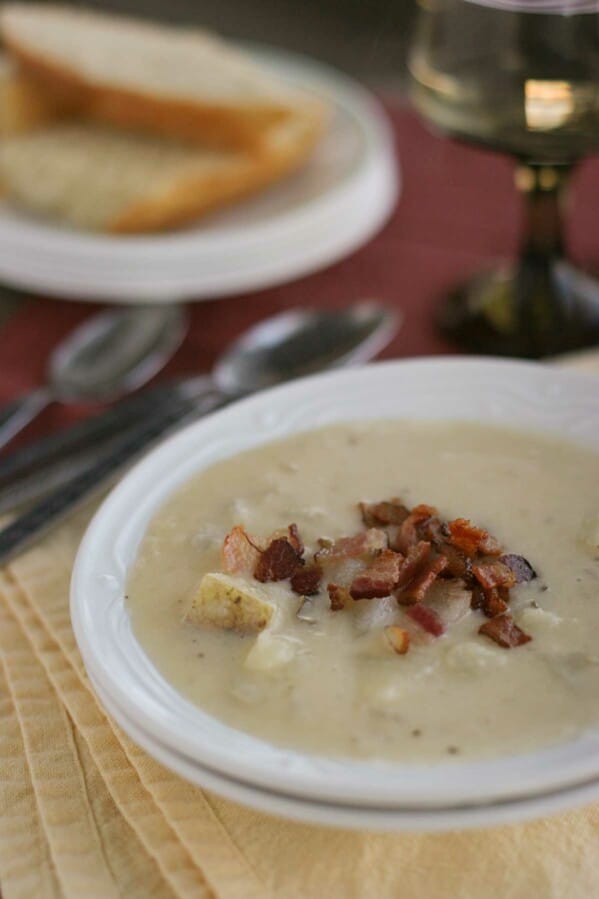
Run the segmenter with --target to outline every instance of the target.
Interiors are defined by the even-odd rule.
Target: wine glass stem
[[[525,202],[525,238],[522,252],[554,258],[563,254],[564,246],[563,239],[562,206],[565,186],[570,174],[570,167],[562,166],[546,166],[520,163],[517,168],[515,175],[516,186],[523,195]]]
[[[516,185],[523,195],[525,212],[524,225],[525,231],[516,273],[515,296],[517,328],[530,344],[533,352],[542,355],[548,341],[566,327],[568,312],[564,305],[564,299],[556,288],[554,276],[555,263],[564,253],[563,231],[561,210],[566,182],[569,175],[569,167],[539,165],[520,163],[516,170]]]

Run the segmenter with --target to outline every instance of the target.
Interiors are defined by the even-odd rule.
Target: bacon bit
[[[440,636],[445,632],[445,628],[438,614],[431,608],[423,604],[418,603],[406,609],[406,614],[428,633],[436,637]]]
[[[499,561],[511,569],[514,575],[516,584],[528,582],[537,577],[537,573],[525,557],[515,554],[505,554],[500,556]]]
[[[286,539],[291,545],[298,555],[298,556],[302,556],[304,551],[304,545],[296,524],[292,523],[286,528],[278,529],[272,533],[266,542],[266,546],[277,539]]]
[[[390,500],[370,504],[362,502],[359,505],[363,522],[366,527],[376,527],[392,525],[400,525],[410,514],[409,510],[398,497]]]
[[[472,588],[471,608],[475,610],[483,607],[484,599],[484,592],[479,584],[474,584]]]
[[[288,540],[294,550],[299,557],[303,556],[304,548],[304,544],[299,532],[296,523],[291,523],[288,528]]]
[[[424,504],[420,504],[413,508],[410,514],[394,533],[391,535],[390,545],[391,549],[407,554],[410,548],[418,543],[420,538],[418,531],[418,527],[431,518],[436,516],[437,512],[437,508]]]
[[[297,568],[291,577],[291,587],[294,592],[300,595],[307,596],[312,596],[318,593],[323,572],[319,565],[315,564]]]
[[[499,588],[494,587],[487,590],[483,590],[483,595],[481,607],[484,614],[489,618],[493,618],[504,613],[509,609],[508,604],[502,595]],[[509,596],[506,590],[504,595]]]
[[[251,539],[242,526],[236,525],[225,537],[222,549],[222,560],[223,568],[226,573],[240,575],[248,575],[252,574],[260,557],[260,549]]]
[[[390,595],[398,580],[403,560],[402,556],[390,550],[384,550],[375,559],[367,569],[355,576],[351,584],[350,593],[353,599],[369,599],[382,597]]]
[[[351,537],[341,537],[330,546],[323,546],[315,555],[315,560],[323,563],[336,562],[346,559],[360,559],[375,555],[375,553],[387,548],[387,537],[384,531],[373,528]]]
[[[326,586],[330,601],[330,607],[332,611],[338,611],[343,609],[350,603],[351,599],[350,593],[346,588],[334,583],[330,583]]]
[[[254,576],[259,582],[279,581],[290,577],[302,562],[298,554],[287,538],[275,538],[260,555],[254,571]]]
[[[449,522],[448,526],[450,534],[450,542],[456,547],[461,550],[467,555],[472,557],[479,553],[490,555],[499,555],[501,551],[500,547],[496,540],[485,530],[475,526],[467,519],[460,518]]]
[[[395,653],[402,655],[407,653],[410,643],[410,634],[404,629],[395,625],[391,625],[384,627],[383,632],[389,644]]]
[[[463,578],[467,580],[471,580],[472,568],[471,560],[459,550],[449,543],[445,542],[439,547],[439,551],[447,558],[448,562],[446,574],[454,578]]]
[[[473,566],[472,571],[473,575],[486,592],[495,588],[500,587],[510,588],[516,584],[516,578],[514,572],[508,565],[502,563],[501,560],[494,560]]]
[[[484,623],[479,629],[479,633],[491,639],[503,648],[510,648],[519,646],[531,641],[531,637],[520,629],[515,623],[509,614],[502,614]]]
[[[403,605],[410,605],[422,602],[426,594],[436,579],[439,573],[443,571],[447,565],[447,559],[443,556],[439,556],[426,566],[425,570],[416,576],[410,585],[397,596],[399,603]]]
[[[449,531],[446,523],[442,521],[437,517],[432,517],[421,524],[418,528],[421,539],[429,541],[432,545],[441,550],[446,544],[447,539],[449,536]]]
[[[409,550],[402,564],[397,583],[397,588],[404,588],[413,580],[416,575],[429,559],[431,547],[430,543],[425,541],[421,541]]]

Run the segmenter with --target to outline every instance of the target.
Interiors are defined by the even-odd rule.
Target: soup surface
[[[522,751],[567,739],[599,725],[599,455],[546,437],[465,423],[383,421],[339,425],[305,433],[229,458],[200,473],[169,499],[150,523],[129,578],[128,604],[136,637],[166,679],[195,704],[237,728],[282,745],[327,755],[417,762],[491,756]],[[360,599],[335,612],[325,586],[306,603],[290,589],[289,580],[251,584],[277,610],[263,630],[247,633],[199,623],[190,612],[204,574],[223,571],[223,538],[237,524],[260,541],[294,521],[305,543],[305,561],[330,541],[364,530],[357,502],[381,500],[399,496],[409,507],[428,502],[447,520],[466,518],[488,530],[508,553],[519,553],[529,561],[538,576],[510,589],[510,615],[529,641],[506,649],[478,631],[487,619],[481,609],[469,609],[443,633],[432,636],[410,621],[410,650],[401,654],[380,635],[404,631],[407,610],[393,598]]]

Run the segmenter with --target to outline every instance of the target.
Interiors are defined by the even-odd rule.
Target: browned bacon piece
[[[472,571],[473,575],[486,592],[500,587],[509,589],[516,584],[516,577],[512,569],[500,560],[487,561],[473,566]]]
[[[450,543],[444,542],[439,547],[440,553],[446,557],[448,561],[447,567],[443,575],[454,578],[462,578],[468,581],[471,581],[471,575],[472,563],[469,557]]]
[[[482,608],[484,601],[484,592],[481,587],[478,583],[474,583],[472,587],[471,608],[476,610]]]
[[[502,614],[484,623],[479,629],[479,633],[488,637],[503,648],[511,648],[519,646],[529,642],[532,638],[520,629],[515,623],[509,614]]]
[[[366,569],[355,576],[351,584],[350,593],[353,599],[369,599],[387,596],[391,594],[398,580],[403,560],[402,556],[390,550],[383,550]]]
[[[517,584],[528,582],[537,577],[536,572],[527,559],[522,556],[515,554],[505,554],[500,556],[499,561],[510,568],[513,573]]]
[[[450,542],[467,555],[472,557],[479,553],[487,555],[500,555],[501,549],[496,540],[485,530],[475,526],[467,519],[460,518],[449,522],[448,526],[450,534]]]
[[[449,535],[447,524],[437,517],[434,516],[427,519],[417,526],[418,532],[421,539],[429,541],[432,545],[441,550],[447,544],[446,542]]]
[[[304,551],[304,545],[296,524],[293,523],[288,526],[288,541],[296,552],[298,556],[302,556]]]
[[[363,502],[359,504],[363,522],[366,527],[378,527],[392,525],[400,525],[410,514],[409,510],[397,497],[390,500],[371,504]]]
[[[447,559],[443,556],[439,556],[428,564],[412,581],[409,586],[397,594],[398,602],[403,605],[411,605],[422,602],[427,592],[435,581],[437,577],[447,566]]]
[[[506,612],[509,607],[507,601],[509,597],[509,592],[502,588],[493,587],[482,591],[482,601],[480,607],[485,615],[489,618],[493,618]]]
[[[437,509],[429,505],[421,504],[414,507],[411,511],[409,515],[398,528],[394,528],[390,535],[390,548],[403,554],[407,554],[410,548],[418,543],[420,539],[419,528],[422,524],[437,515]]]
[[[398,580],[396,586],[399,590],[405,588],[415,577],[427,562],[430,556],[431,547],[429,542],[421,541],[414,546],[410,548],[401,566]]]
[[[338,539],[330,546],[322,547],[315,555],[315,560],[322,563],[337,562],[347,559],[366,559],[373,556],[378,552],[387,548],[387,537],[384,531],[375,528],[371,528],[352,537],[343,537]]]
[[[279,581],[290,577],[302,562],[301,557],[287,538],[275,538],[259,556],[254,572],[254,576],[259,582]]]
[[[330,607],[332,611],[338,611],[344,609],[351,600],[350,592],[346,588],[334,583],[330,583],[326,586],[330,601]]]
[[[321,566],[314,564],[296,568],[291,577],[291,587],[294,592],[300,595],[307,596],[312,596],[318,593],[323,572]]]
[[[445,628],[438,614],[432,609],[425,605],[419,603],[406,609],[406,614],[428,633],[436,637],[440,636],[445,632]]]
[[[260,556],[260,549],[241,526],[236,525],[225,537],[222,549],[222,560],[223,568],[226,573],[237,575],[249,575],[253,573]]]

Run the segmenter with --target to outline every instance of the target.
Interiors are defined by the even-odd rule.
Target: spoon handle
[[[48,388],[40,388],[9,403],[0,409],[0,450],[32,421],[52,400],[52,396]]]
[[[206,379],[198,378],[196,389],[191,379],[179,399],[133,427],[92,464],[15,519],[0,532],[0,565],[8,562],[60,520],[104,487],[124,467],[143,453],[148,447],[165,434],[194,418],[210,411],[227,401],[216,390],[208,391],[206,387]]]
[[[99,415],[91,415],[87,418],[43,437],[12,452],[5,453],[0,456],[0,506],[4,490],[29,475],[46,474],[49,466],[57,462],[67,462],[70,457],[91,448],[98,448],[101,443],[117,436],[137,421],[153,414],[156,410],[169,404],[179,397],[181,381],[173,381],[147,387],[132,395],[117,401]]]

